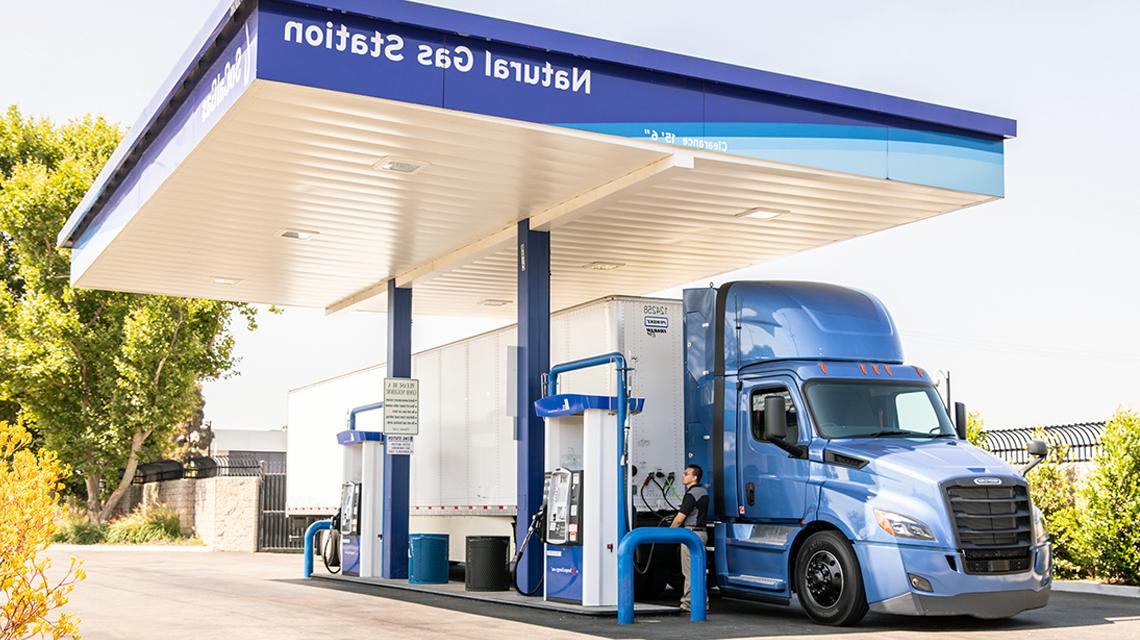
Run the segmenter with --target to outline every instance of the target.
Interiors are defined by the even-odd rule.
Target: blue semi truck
[[[820,624],[849,625],[858,622],[869,610],[902,615],[967,615],[998,619],[1047,605],[1051,582],[1051,550],[1040,511],[1034,507],[1023,475],[1000,459],[965,441],[965,407],[957,405],[955,427],[928,373],[904,361],[899,335],[884,305],[867,293],[830,285],[799,282],[735,282],[684,292],[686,462],[701,465],[711,498],[709,535],[716,586],[722,594],[788,604],[795,594],[809,617]]]

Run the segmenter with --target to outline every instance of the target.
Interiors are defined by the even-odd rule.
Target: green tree
[[[58,127],[43,119],[24,118],[13,106],[0,119],[0,229],[8,238],[19,291],[8,285],[0,289],[0,369],[7,373],[0,381],[0,398],[18,403],[21,414],[38,428],[46,445],[83,477],[89,516],[102,521],[109,517],[127,488],[143,453],[166,445],[174,428],[192,418],[198,380],[228,375],[234,364],[231,318],[242,318],[254,328],[254,310],[247,305],[207,300],[74,289],[69,285],[70,251],[55,247],[55,236],[85,194],[121,137],[120,129],[100,118],[87,117]]]
[[[170,435],[170,439],[162,450],[162,457],[181,461],[185,463],[194,457],[208,455],[212,434],[209,424],[204,422],[204,415],[205,401],[200,384],[196,386],[194,403],[188,419],[177,426]]]
[[[1140,471],[1140,414],[1130,409],[1119,409],[1107,424],[1101,438],[1101,451],[1096,460],[1096,466],[1081,492],[1082,501],[1085,505],[1082,519],[1085,525],[1088,546],[1097,576],[1104,579],[1140,585]]]

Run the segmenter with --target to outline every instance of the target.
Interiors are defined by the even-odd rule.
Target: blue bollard
[[[303,577],[307,578],[311,577],[313,570],[314,539],[318,531],[322,530],[331,529],[331,520],[321,520],[313,523],[307,528],[304,537],[304,572]]]
[[[683,528],[643,527],[628,532],[621,540],[618,546],[618,624],[632,624],[634,620],[634,552],[639,545],[647,543],[680,543],[688,546],[691,560],[690,574],[691,584],[691,610],[690,621],[703,621],[707,620],[706,603],[706,558],[704,545],[694,531]]]

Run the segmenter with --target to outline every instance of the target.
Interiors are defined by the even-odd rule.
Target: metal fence
[[[1067,462],[1085,462],[1092,461],[1100,451],[1100,441],[1106,422],[1094,422],[1040,427],[1029,427],[1005,429],[988,429],[984,430],[989,450],[1011,464],[1025,464],[1030,461],[1026,448],[1028,442],[1034,439],[1042,439],[1052,447],[1063,444],[1069,447]]]
[[[253,476],[262,475],[263,463],[250,456],[221,455],[189,458],[185,463],[175,460],[164,460],[138,465],[131,483],[138,485],[187,478],[199,479],[220,476]]]
[[[247,456],[220,455],[191,458],[185,465],[185,477],[200,479],[223,476],[258,476],[262,474],[262,468],[257,459]]]

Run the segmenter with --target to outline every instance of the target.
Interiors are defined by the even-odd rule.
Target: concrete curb
[[[71,544],[51,544],[46,551],[67,552],[150,552],[204,553],[213,551],[212,547],[201,545],[161,545],[157,544],[149,545],[145,544],[133,545],[98,544],[87,545]]]
[[[1054,581],[1052,591],[1090,594],[1132,598],[1140,598],[1140,587],[1134,586],[1105,584],[1089,581]]]

